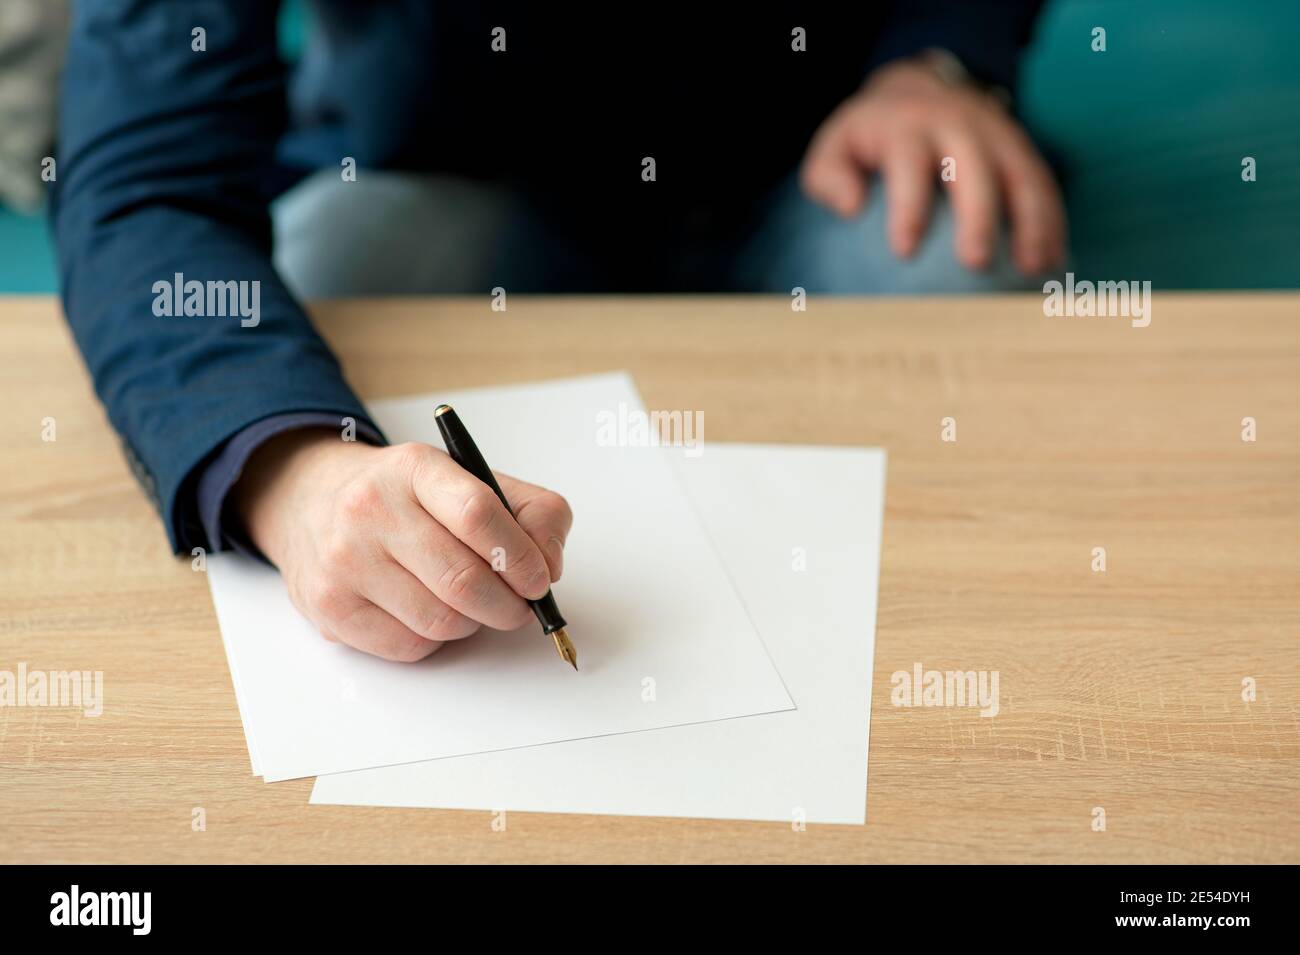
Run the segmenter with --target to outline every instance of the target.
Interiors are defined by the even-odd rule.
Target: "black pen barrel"
[[[482,454],[454,409],[448,405],[440,405],[435,411],[435,418],[449,455],[457,464],[491,488],[513,517],[514,511]],[[552,593],[549,589],[542,598],[527,601],[547,635],[566,626],[566,622],[559,610]]]
[[[457,464],[491,488],[502,503],[513,516],[514,512],[486,461],[454,409],[447,405],[442,405],[435,411],[435,417],[448,453]]]

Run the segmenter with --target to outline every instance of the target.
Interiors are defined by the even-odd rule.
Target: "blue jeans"
[[[884,192],[876,183],[866,210],[853,220],[843,220],[803,197],[792,175],[767,198],[735,215],[689,216],[670,232],[644,233],[634,223],[588,222],[585,227],[519,192],[453,177],[360,170],[354,182],[343,182],[336,171],[326,170],[306,179],[274,204],[275,264],[294,294],[307,298],[400,294],[485,294],[498,285],[511,293],[658,292],[749,292],[789,294],[797,286],[812,294],[965,293],[1028,289],[1038,284],[1014,270],[1003,238],[989,270],[971,273],[954,259],[952,210],[941,191],[936,197],[929,227],[917,253],[908,261],[895,258],[886,241]]]

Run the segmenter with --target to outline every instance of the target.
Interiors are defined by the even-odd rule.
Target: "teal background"
[[[1066,194],[1075,272],[1085,278],[1150,280],[1156,288],[1300,288],[1300,9],[1296,1],[1227,3],[1222,0],[1151,0],[1147,2],[1066,0],[1050,4],[1039,21],[1037,37],[1023,63],[1020,111],[1030,131],[1055,162]],[[1091,31],[1096,25],[1107,29],[1107,52],[1091,52]],[[1241,160],[1255,157],[1257,182],[1243,182]]]
[[[55,292],[58,288],[53,252],[44,218],[23,215],[0,206],[0,294],[30,294]]]
[[[1057,167],[1068,208],[1074,271],[1082,278],[1150,280],[1156,288],[1300,288],[1300,4],[1292,0],[1254,0],[1233,4],[1212,0],[1053,0],[1045,10],[1023,65],[1019,108],[1026,125]],[[0,293],[49,293],[58,287],[45,221],[0,208]],[[298,1],[290,0],[281,11],[281,48],[290,60],[301,46],[303,25]],[[1249,155],[1257,161],[1257,182],[1241,181],[1241,160]],[[1092,29],[1106,29],[1107,51],[1092,52]]]

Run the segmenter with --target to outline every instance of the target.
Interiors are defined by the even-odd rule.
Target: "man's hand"
[[[444,641],[467,637],[483,625],[508,631],[526,624],[533,616],[524,599],[541,597],[562,572],[563,546],[573,519],[566,501],[553,492],[498,474],[497,479],[518,515],[514,519],[488,486],[464,471],[440,450],[414,442],[384,449],[342,440],[331,430],[303,430],[280,435],[257,450],[235,489],[233,505],[255,545],[280,568],[295,606],[330,639],[390,660],[417,661],[438,649]]]
[[[946,156],[955,160],[955,180],[946,182],[956,217],[955,256],[967,268],[982,269],[991,263],[1002,207],[1007,208],[1012,228],[1012,257],[1020,270],[1032,276],[1064,263],[1065,215],[1053,175],[1021,128],[992,96],[968,86],[946,82],[931,67],[916,61],[899,61],[878,69],[863,87],[824,121],[807,150],[801,171],[802,187],[810,197],[846,218],[858,214],[867,198],[866,173],[883,175],[888,206],[888,238],[895,253],[905,258],[915,251],[928,221],[934,181]]]

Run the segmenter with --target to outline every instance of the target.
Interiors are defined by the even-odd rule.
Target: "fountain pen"
[[[459,465],[490,488],[513,517],[514,512],[487,463],[458,415],[450,405],[441,404],[433,412],[449,456]],[[565,630],[567,623],[560,612],[550,589],[543,597],[528,602],[546,635],[550,636],[560,657],[577,669],[576,651]]]

